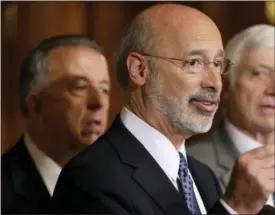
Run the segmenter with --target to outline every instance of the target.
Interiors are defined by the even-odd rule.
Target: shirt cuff
[[[239,214],[229,206],[224,200],[220,199],[220,202],[225,209],[230,213],[228,214]]]

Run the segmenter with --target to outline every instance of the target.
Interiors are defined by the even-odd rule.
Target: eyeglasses
[[[150,57],[157,58],[169,61],[173,60],[178,61],[179,61],[183,64],[181,65],[183,68],[188,67],[189,71],[193,73],[198,73],[205,72],[209,64],[213,64],[216,71],[221,74],[225,74],[230,66],[234,64],[228,59],[226,59],[211,61],[207,61],[203,60],[200,58],[193,58],[188,60],[184,60],[176,58],[164,57],[162,56],[152,55],[145,53],[139,53],[145,56]]]

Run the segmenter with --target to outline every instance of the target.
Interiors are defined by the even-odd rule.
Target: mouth
[[[216,111],[218,106],[218,102],[214,100],[209,100],[195,99],[191,99],[190,102],[191,103],[195,106],[201,110],[209,112],[213,112]]]
[[[90,120],[86,122],[84,127],[83,132],[86,134],[94,134],[99,135],[101,134],[103,129],[102,122],[99,120],[92,119],[94,120]]]
[[[269,104],[263,104],[265,105],[261,105],[260,107],[263,112],[267,114],[274,114],[275,112],[275,105]]]

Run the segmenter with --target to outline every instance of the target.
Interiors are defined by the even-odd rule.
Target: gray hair
[[[237,75],[237,68],[240,62],[241,57],[245,50],[249,48],[274,48],[274,33],[275,31],[274,26],[270,25],[262,24],[258,25],[256,25],[243,30],[232,38],[228,43],[225,49],[226,57],[226,58],[230,59],[233,63],[233,67],[232,65],[228,70],[229,78],[231,87],[234,87],[236,81]]]
[[[19,90],[20,108],[23,115],[26,115],[28,112],[28,110],[26,102],[26,98],[30,92],[35,92],[37,93],[43,89],[48,82],[48,62],[49,52],[58,47],[65,46],[86,46],[97,52],[102,53],[102,49],[96,44],[96,42],[85,36],[74,34],[72,35],[60,35],[53,37],[48,38],[43,40],[39,45],[29,52],[29,53],[22,63],[20,70],[19,86]]]
[[[153,34],[152,27],[146,20],[140,19],[138,20],[134,20],[129,23],[124,30],[119,41],[115,55],[115,68],[118,80],[121,87],[127,88],[129,79],[129,76],[127,67],[126,62],[129,52],[147,53],[152,51],[153,45]]]

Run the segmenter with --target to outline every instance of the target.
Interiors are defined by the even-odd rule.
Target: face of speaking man
[[[169,121],[179,132],[196,133],[203,133],[209,130],[212,124],[214,115],[218,107],[222,84],[221,79],[221,70],[224,62],[223,55],[223,48],[220,34],[216,27],[208,23],[200,28],[196,28],[197,24],[194,28],[189,28],[187,34],[184,28],[178,28],[176,40],[178,43],[173,47],[168,44],[159,47],[157,55],[182,59],[180,60],[175,60],[156,58],[153,59],[152,73],[148,83],[148,96],[153,104],[162,114],[166,116]],[[203,63],[205,62],[215,62],[213,63]]]

